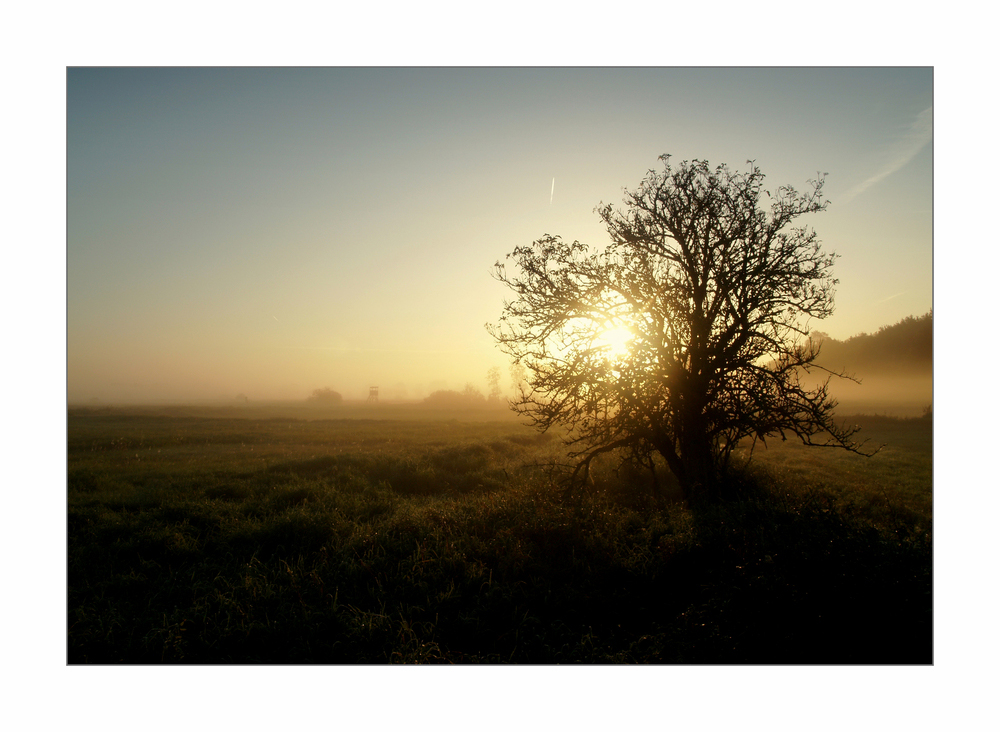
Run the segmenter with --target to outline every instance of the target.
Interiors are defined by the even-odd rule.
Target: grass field
[[[678,501],[659,506],[650,499],[645,475],[599,465],[592,490],[575,502],[561,503],[553,465],[565,461],[559,440],[530,430],[500,412],[452,415],[386,405],[381,411],[360,407],[327,413],[259,408],[70,409],[68,421],[68,658],[70,663],[929,663],[932,657],[931,546],[931,419],[857,418],[867,436],[886,447],[872,458],[778,442],[755,451],[748,467],[755,487],[738,500],[693,512]]]

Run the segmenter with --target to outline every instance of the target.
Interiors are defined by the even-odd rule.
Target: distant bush
[[[463,391],[447,390],[440,390],[433,393],[424,399],[424,405],[441,408],[465,408],[486,406],[486,397],[471,384],[467,384]]]
[[[307,400],[308,402],[320,405],[340,404],[344,399],[341,394],[329,388],[321,388],[313,391],[311,395]]]

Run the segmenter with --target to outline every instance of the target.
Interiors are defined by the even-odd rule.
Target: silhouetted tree
[[[329,388],[314,389],[307,401],[320,405],[325,405],[340,404],[343,398],[341,394]]]
[[[463,391],[445,390],[439,390],[432,393],[423,400],[425,405],[438,408],[466,409],[472,407],[480,407],[486,404],[486,400],[482,393],[471,383],[467,383]]]
[[[548,235],[509,254],[517,269],[513,275],[498,261],[494,276],[513,291],[498,324],[486,326],[503,350],[527,370],[527,391],[511,405],[543,431],[558,424],[569,429],[570,456],[577,459],[570,486],[586,479],[593,458],[608,451],[653,468],[653,454],[661,454],[690,500],[717,495],[721,474],[735,445],[743,438],[793,434],[806,444],[832,445],[858,452],[854,429],[837,426],[833,419],[834,400],[827,393],[829,378],[812,390],[799,382],[800,373],[814,370],[818,348],[808,341],[804,321],[828,317],[834,310],[833,254],[824,253],[814,231],[789,226],[799,216],[824,210],[822,175],[804,194],[783,186],[772,195],[762,189],[763,175],[754,163],[744,174],[696,160],[672,169],[668,156],[661,156],[663,171],[650,171],[636,191],[626,191],[624,211],[603,204],[596,208],[610,235],[611,245],[598,251]],[[761,207],[762,194],[771,199],[769,212]]]
[[[502,391],[500,386],[501,376],[501,371],[499,367],[491,367],[487,373],[487,381],[489,385],[489,391],[488,400],[492,403],[496,403],[500,401],[502,395]]]
[[[462,392],[462,395],[469,404],[480,404],[485,402],[485,398],[481,391],[474,386],[471,382],[467,382]]]

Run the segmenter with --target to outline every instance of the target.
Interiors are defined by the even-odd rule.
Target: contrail
[[[854,186],[837,199],[841,203],[846,203],[861,194],[869,188],[902,168],[922,150],[925,146],[932,142],[932,108],[928,108],[919,114],[911,126],[910,130],[900,136],[890,151],[890,158],[881,170],[864,181]]]
[[[885,298],[877,302],[876,304],[881,304],[887,302],[900,296],[906,294],[907,290],[902,292],[898,293]]]
[[[276,321],[280,323],[280,322],[272,313],[272,316]]]
[[[554,193],[555,178],[553,176],[552,183],[550,194],[550,205],[552,204]]]

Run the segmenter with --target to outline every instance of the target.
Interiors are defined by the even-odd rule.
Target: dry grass
[[[561,503],[547,466],[562,459],[559,443],[511,421],[397,420],[307,420],[276,415],[230,418],[184,414],[70,412],[69,425],[69,560],[68,655],[71,663],[374,663],[401,662],[502,663],[626,662],[695,663],[837,662],[924,663],[930,660],[930,421],[869,420],[864,429],[889,447],[872,459],[778,443],[753,457],[759,490],[715,509],[690,512],[680,503],[657,505],[648,497],[646,476],[601,465],[592,490],[572,505]]]

